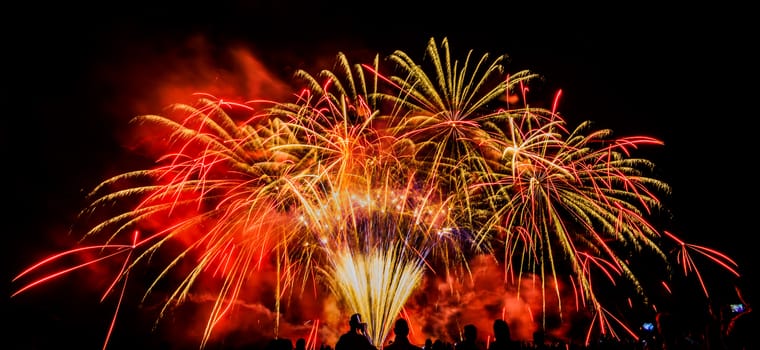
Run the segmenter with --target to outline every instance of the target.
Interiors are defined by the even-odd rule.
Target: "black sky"
[[[748,8],[712,4],[665,8],[638,2],[614,5],[575,6],[538,3],[524,4],[471,1],[443,2],[344,2],[327,5],[318,1],[303,4],[291,2],[253,3],[223,1],[161,5],[138,2],[119,2],[106,5],[52,5],[35,3],[3,12],[3,113],[2,136],[3,175],[9,196],[5,202],[4,286],[8,296],[19,286],[10,282],[15,273],[61,245],[54,235],[63,235],[83,203],[84,193],[113,171],[117,171],[126,152],[116,136],[139,110],[135,103],[151,99],[150,93],[157,82],[146,79],[153,72],[170,72],[192,38],[203,37],[209,45],[209,56],[223,66],[225,47],[243,44],[285,81],[293,69],[329,62],[338,51],[388,53],[399,48],[419,58],[429,38],[448,38],[454,51],[470,50],[510,55],[510,71],[529,69],[542,74],[550,85],[564,90],[560,108],[572,121],[593,120],[601,127],[611,127],[617,135],[644,134],[663,140],[666,145],[651,153],[661,176],[673,186],[672,198],[667,200],[673,212],[672,230],[696,243],[714,247],[736,258],[743,274],[754,277],[757,194],[755,165],[757,77],[756,32]],[[24,337],[45,337],[40,326],[65,324],[69,313],[92,296],[69,297],[69,293],[48,289],[24,295],[22,300],[7,298],[10,312],[4,313],[6,322],[15,323],[6,337],[21,345]],[[87,325],[78,315],[72,319]],[[101,333],[94,332],[97,345]]]

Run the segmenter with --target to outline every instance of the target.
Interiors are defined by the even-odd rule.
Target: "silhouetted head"
[[[501,319],[495,319],[493,325],[493,329],[495,338],[501,340],[511,340],[511,336],[510,331],[508,324],[505,320]]]
[[[395,335],[400,336],[404,336],[404,337],[408,336],[410,330],[409,329],[408,322],[403,318],[399,318],[395,323],[393,330]]]
[[[464,334],[464,339],[467,340],[472,340],[474,341],[477,337],[477,329],[475,325],[471,324],[466,324],[468,325],[465,325],[463,330]]]
[[[350,317],[349,324],[350,325],[352,329],[359,329],[363,328],[363,324],[361,316],[359,313],[355,313]]]

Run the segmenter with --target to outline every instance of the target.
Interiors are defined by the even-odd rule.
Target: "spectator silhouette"
[[[726,330],[726,342],[728,350],[737,350],[760,349],[758,344],[757,337],[760,336],[757,332],[758,328],[756,317],[753,312],[751,296],[751,292],[744,289],[748,286],[734,286],[740,301],[743,306],[744,310],[740,311],[735,315],[731,317]]]
[[[378,350],[370,341],[369,338],[366,334],[366,323],[363,323],[360,314],[356,313],[350,317],[349,322],[350,330],[341,335],[335,346],[335,350]]]
[[[509,325],[505,320],[501,319],[496,319],[493,324],[494,340],[489,346],[487,350],[514,350],[518,349],[517,344],[512,340]]]
[[[393,330],[395,337],[392,343],[384,347],[384,349],[389,350],[422,350],[422,348],[413,344],[411,344],[408,338],[409,332],[409,328],[407,320],[403,318],[399,318],[395,322]]]
[[[298,338],[296,341],[294,350],[305,350],[306,348],[306,342],[304,338]]]
[[[433,342],[431,338],[426,338],[423,348],[425,350],[432,350],[433,346]]]
[[[477,343],[477,329],[475,325],[471,324],[466,324],[463,329],[463,339],[455,344],[455,350],[481,350]]]

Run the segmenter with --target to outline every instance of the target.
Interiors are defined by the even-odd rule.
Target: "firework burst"
[[[614,138],[610,129],[594,130],[588,121],[570,129],[553,102],[551,109],[528,106],[525,87],[540,76],[530,71],[506,74],[505,56],[475,55],[470,51],[461,61],[452,57],[447,40],[429,40],[425,62],[419,63],[400,50],[369,64],[351,64],[345,54],[338,54],[336,69],[313,75],[301,70],[295,76],[305,83],[292,102],[254,101],[235,103],[204,95],[193,105],[175,105],[163,115],[137,116],[132,123],[162,137],[155,167],[124,173],[105,180],[90,193],[91,205],[82,211],[82,220],[93,224],[83,235],[99,243],[63,253],[74,254],[97,248],[105,254],[86,263],[119,257],[124,258],[106,295],[126,285],[130,273],[159,256],[168,260],[145,289],[146,296],[167,282],[172,286],[160,314],[182,303],[207,277],[217,281],[214,301],[200,344],[204,348],[216,327],[235,307],[245,287],[267,269],[276,271],[275,312],[282,301],[316,281],[338,299],[345,313],[360,312],[369,320],[368,330],[374,343],[381,346],[394,321],[427,273],[466,279],[471,258],[489,254],[503,266],[505,284],[518,283],[527,275],[540,276],[542,292],[560,295],[558,280],[576,286],[579,299],[599,321],[609,316],[597,295],[596,275],[614,284],[621,277],[631,282],[635,293],[647,295],[630,262],[640,250],[650,250],[663,266],[670,263],[660,244],[661,234],[649,219],[663,209],[658,196],[670,194],[668,185],[648,175],[655,164],[632,155],[640,147],[662,144],[649,136]],[[720,258],[721,264],[734,274],[733,262],[717,252],[686,244],[669,234],[684,249],[697,247]],[[64,269],[26,284],[15,294],[84,265]],[[42,265],[34,265],[16,278],[27,277]],[[693,260],[682,253],[683,260],[694,270]],[[520,96],[522,104],[510,103],[510,96]],[[40,264],[59,262],[60,254]]]

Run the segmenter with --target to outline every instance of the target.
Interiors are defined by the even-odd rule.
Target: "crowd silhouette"
[[[539,329],[534,332],[530,341],[513,339],[508,322],[500,318],[493,321],[492,335],[487,332],[482,337],[474,324],[464,324],[455,340],[426,338],[422,344],[415,344],[409,339],[410,329],[408,321],[404,318],[398,318],[394,324],[392,337],[382,344],[379,350],[577,350],[750,350],[759,349],[756,338],[758,328],[752,308],[753,304],[749,293],[737,286],[736,291],[740,303],[725,305],[720,305],[712,301],[708,301],[707,314],[702,327],[685,327],[687,323],[683,316],[670,311],[661,311],[656,313],[651,329],[642,326],[642,334],[635,339],[607,338],[603,337],[595,341],[582,345],[548,337],[544,329]],[[272,339],[264,349],[272,350],[378,350],[377,346],[373,345],[366,331],[366,323],[362,322],[362,316],[357,313],[349,317],[349,329],[340,336],[333,349],[330,344],[307,344],[306,339],[298,338],[295,343],[286,338]]]

